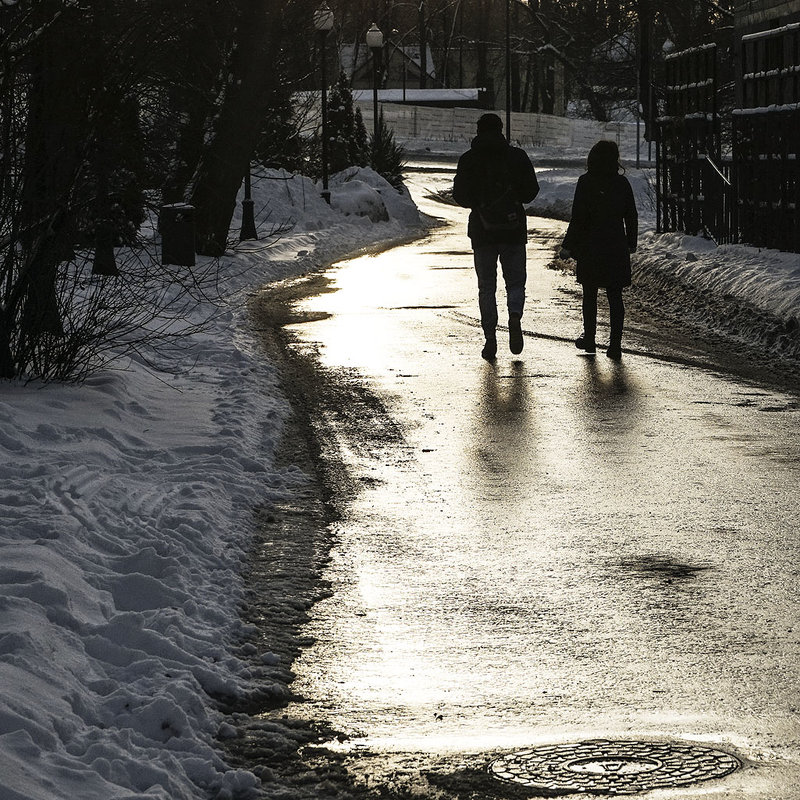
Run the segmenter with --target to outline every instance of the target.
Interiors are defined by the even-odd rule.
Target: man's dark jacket
[[[524,150],[509,145],[504,135],[499,132],[482,132],[473,139],[470,150],[464,153],[459,160],[453,188],[453,197],[460,206],[473,209],[469,217],[468,234],[474,247],[492,243],[524,244],[527,239],[527,229],[525,213],[522,204],[531,202],[538,194],[539,186],[533,165]],[[519,227],[509,231],[486,231],[476,208],[491,199],[486,196],[487,175],[507,174],[518,209]]]

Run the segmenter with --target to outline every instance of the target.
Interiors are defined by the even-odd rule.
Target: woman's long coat
[[[563,245],[577,261],[577,280],[582,284],[610,288],[622,288],[631,284],[631,267],[630,254],[636,250],[638,234],[638,216],[630,183],[623,175],[600,176],[586,172],[578,180],[574,196],[571,218]]]

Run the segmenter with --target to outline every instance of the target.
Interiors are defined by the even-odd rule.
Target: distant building
[[[399,46],[390,41],[385,42],[380,63],[380,87],[386,89],[419,88],[422,69],[421,64],[421,52],[419,44]],[[373,72],[372,55],[366,44],[343,44],[340,53],[340,67],[347,77],[351,79],[351,85],[357,89],[367,89],[373,86]],[[426,46],[426,87],[431,88],[438,87],[436,72],[432,50]]]
[[[379,89],[406,91],[402,94],[383,95],[385,101],[444,106],[460,105],[497,109],[505,106],[505,55],[502,46],[483,44],[481,56],[477,43],[456,36],[454,47],[443,50],[426,46],[425,95],[416,94],[412,101],[411,90],[420,90],[422,62],[419,44],[396,44],[390,39],[385,39],[381,57]],[[553,53],[546,50],[538,55],[535,70],[529,58],[524,64],[518,54],[512,54],[514,73],[517,79],[512,81],[512,109],[517,110],[542,110],[550,106],[550,113],[562,116],[566,113],[565,79],[564,66]],[[373,69],[372,54],[364,42],[342,44],[339,54],[339,66],[356,90],[371,90],[373,86]],[[477,93],[477,99],[454,95],[442,96],[432,90],[445,90]]]
[[[439,108],[488,108],[484,90],[478,89],[419,89],[412,86],[405,89],[379,89],[377,93],[379,103],[404,103],[416,106],[429,106]],[[371,103],[373,98],[373,89],[352,89],[353,101],[365,103]]]

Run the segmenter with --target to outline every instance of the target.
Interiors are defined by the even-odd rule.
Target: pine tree
[[[367,163],[369,155],[371,151],[370,146],[369,139],[363,118],[360,108],[355,108],[355,122],[354,139],[355,153],[360,154],[360,159],[363,163]]]
[[[354,108],[352,92],[343,71],[327,97],[329,149],[328,151],[330,172],[334,173],[351,166],[366,166],[369,162],[369,149],[367,145],[367,136],[360,110]]]
[[[259,140],[254,153],[254,159],[267,167],[280,167],[290,170],[302,170],[302,141],[294,118],[291,95],[288,87],[277,84],[268,91],[271,98],[266,111]]]
[[[371,164],[374,170],[381,175],[396,188],[401,188],[403,181],[403,170],[405,166],[405,153],[402,147],[396,143],[393,133],[386,124],[382,108],[379,114],[377,133],[371,140]]]

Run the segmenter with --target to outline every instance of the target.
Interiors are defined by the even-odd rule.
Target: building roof
[[[359,44],[358,49],[354,43],[342,44],[339,52],[339,59],[340,67],[347,77],[352,79],[355,75],[365,72],[370,66],[370,51],[366,44]],[[400,61],[404,57],[409,66],[413,66],[418,74],[421,69],[421,48],[417,45],[396,46],[390,42],[384,46],[384,58]],[[429,44],[426,48],[427,61],[426,65],[428,76],[433,79],[436,77],[433,54]]]

